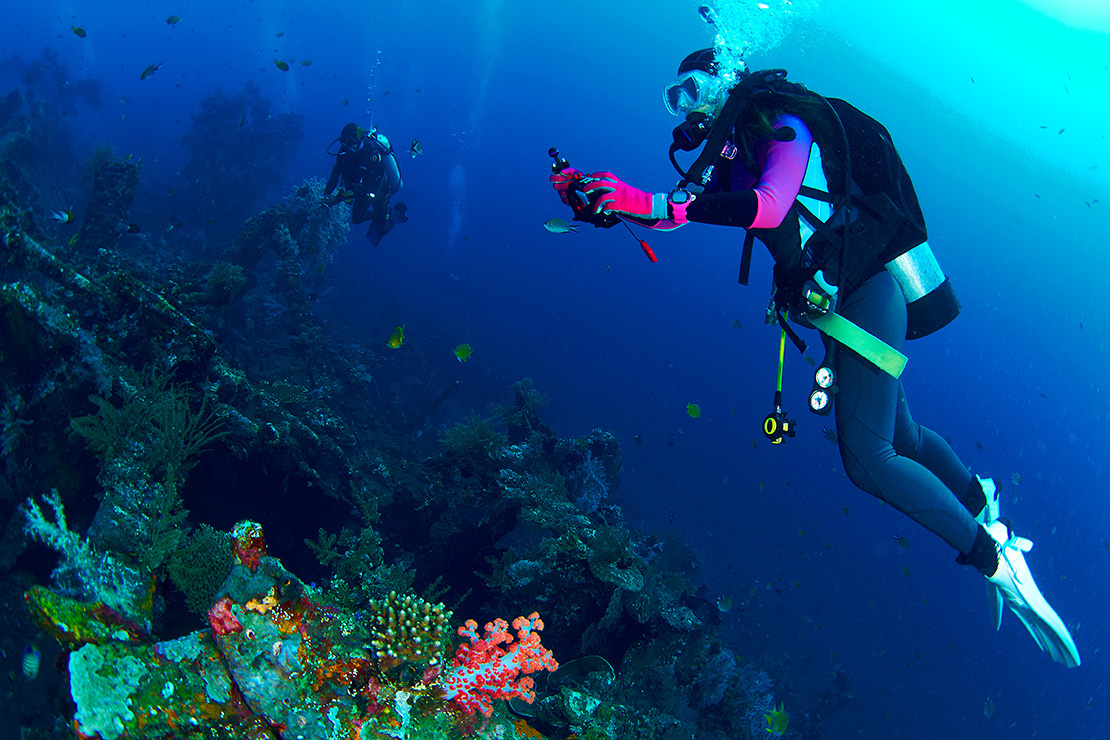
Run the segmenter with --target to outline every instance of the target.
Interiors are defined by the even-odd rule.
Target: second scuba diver
[[[557,158],[551,181],[564,203],[572,206],[578,219],[609,227],[621,219],[665,231],[693,222],[741,227],[747,231],[740,281],[746,283],[753,237],[764,243],[774,258],[774,290],[767,316],[793,337],[785,317],[820,328],[829,353],[818,375],[812,406],[834,405],[839,449],[848,477],[859,488],[888,503],[945,540],[958,551],[957,562],[977,568],[994,587],[997,627],[1003,600],[1054,661],[1074,668],[1081,660],[1069,630],[1038,589],[1023,557],[1033,543],[1014,533],[1008,519],[999,517],[998,489],[991,479],[972,475],[943,437],[913,421],[899,375],[905,358],[900,352],[906,340],[932,333],[954,319],[961,309],[927,242],[923,216],[910,179],[885,127],[843,100],[824,98],[786,79],[785,70],[749,71],[720,69],[713,49],[702,49],[682,60],[676,81],[663,90],[669,112],[686,118],[676,129],[670,158],[684,178],[672,192],[651,193],[632,187],[608,171],[584,175]],[[677,150],[694,151],[706,142],[695,164],[684,172],[673,156]],[[817,385],[829,388],[822,398]]]
[[[402,188],[402,180],[398,163],[388,139],[374,129],[369,131],[362,129],[352,122],[344,126],[338,139],[339,151],[335,154],[336,160],[323,192],[328,197],[340,183],[346,192],[324,201],[329,206],[348,198],[352,207],[351,219],[353,224],[360,224],[370,219],[371,224],[366,234],[375,247],[397,223],[408,221],[406,204],[399,202],[391,208],[390,199]]]

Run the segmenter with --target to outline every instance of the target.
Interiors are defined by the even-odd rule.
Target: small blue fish
[[[27,680],[32,681],[37,677],[39,670],[41,659],[41,654],[36,645],[32,644],[25,645],[22,658],[22,670],[23,674]]]
[[[565,233],[577,233],[578,226],[570,224],[564,220],[559,218],[551,218],[543,224],[544,228],[550,232],[558,234]]]
[[[150,65],[144,69],[140,76],[140,80],[145,81],[158,71],[162,67],[164,63],[159,63]]]

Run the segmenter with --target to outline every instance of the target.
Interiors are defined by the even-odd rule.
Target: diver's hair
[[[829,113],[828,108],[823,99],[800,84],[783,80],[777,83],[774,90],[757,93],[752,99],[752,103],[745,108],[741,123],[754,138],[774,138],[773,122],[784,113],[793,114],[807,123],[817,139],[818,135],[817,130],[825,127],[831,130],[822,133],[834,133],[826,120]]]
[[[346,124],[345,124],[341,131],[339,138],[340,143],[345,146],[350,146],[357,142],[360,136],[360,130],[356,123],[351,122]]]
[[[833,119],[828,103],[819,95],[810,91],[802,85],[784,80],[777,83],[774,91],[762,92],[752,98],[752,103],[746,107],[737,127],[743,127],[749,137],[753,139],[773,139],[775,135],[773,124],[782,114],[789,114],[796,116],[806,123],[821,151],[826,155],[843,152],[843,137],[838,123]],[[827,178],[832,174],[828,169],[834,157],[823,156],[822,160]]]

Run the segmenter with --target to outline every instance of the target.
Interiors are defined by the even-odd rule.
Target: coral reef
[[[320,206],[321,180],[309,180],[242,223],[245,212],[279,177],[299,124],[289,119],[267,124],[268,105],[249,89],[236,98],[215,95],[195,119],[188,145],[207,197],[248,177],[242,201],[210,217],[243,225],[226,244],[200,226],[175,228],[172,234],[120,236],[139,166],[106,151],[91,162],[102,173],[76,244],[41,217],[49,194],[28,184],[39,169],[23,150],[37,109],[20,97],[0,105],[0,149],[16,158],[0,162],[0,390],[0,512],[4,517],[0,564],[27,599],[33,620],[52,638],[42,670],[77,708],[76,725],[87,736],[169,738],[208,728],[206,737],[320,737],[357,726],[365,737],[545,737],[620,738],[759,737],[773,691],[763,665],[741,659],[739,647],[724,644],[717,607],[697,595],[697,559],[684,544],[636,531],[621,509],[621,451],[616,437],[605,429],[563,439],[541,417],[548,400],[525,378],[483,416],[458,407],[458,384],[415,344],[393,354],[360,342],[343,322],[325,323],[316,304],[324,273],[349,232],[348,213]],[[187,229],[211,257],[197,264],[170,242]],[[213,155],[241,145],[253,153],[243,173]],[[453,615],[532,615],[515,621],[455,622]],[[8,636],[30,642],[35,633],[25,619]],[[263,517],[280,561],[269,552],[256,519]],[[798,721],[790,730],[819,736],[819,723]],[[828,710],[851,693],[838,678]],[[31,730],[49,737],[53,726],[41,718]],[[447,418],[462,422],[424,436]]]
[[[458,631],[464,637],[449,668],[443,666],[447,614],[418,599],[393,595],[376,610],[369,627],[355,614],[341,612],[323,601],[267,553],[261,528],[254,522],[241,522],[234,527],[232,547],[236,562],[208,612],[210,629],[153,644],[150,636],[104,605],[69,601],[42,589],[31,589],[26,598],[39,626],[73,649],[68,658],[69,692],[75,706],[74,727],[82,736],[103,738],[170,738],[196,734],[204,737],[373,738],[463,737],[473,727],[466,717],[478,711],[487,718],[494,714],[493,699],[532,698],[530,673],[558,668],[551,654],[537,637],[543,626],[537,614],[515,620],[516,641],[506,631],[508,624],[498,619],[487,625],[484,637],[477,637],[475,621],[467,621]]]

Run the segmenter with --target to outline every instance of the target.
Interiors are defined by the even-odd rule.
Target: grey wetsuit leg
[[[971,475],[943,438],[913,422],[900,380],[895,379],[843,346],[837,353],[838,388],[835,410],[841,456],[849,479],[857,486],[903,512],[965,554],[970,551],[975,540],[978,523],[959,500],[970,484]],[[839,307],[837,312],[900,351],[905,341],[907,314],[901,290],[885,270],[862,283]]]

